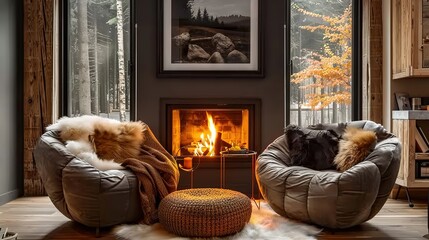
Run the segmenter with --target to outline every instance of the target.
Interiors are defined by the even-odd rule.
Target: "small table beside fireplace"
[[[258,208],[260,208],[260,202],[256,203],[255,192],[255,167],[257,156],[257,151],[248,150],[241,152],[221,151],[220,154],[221,158],[220,159],[220,182],[221,188],[226,188],[225,169],[226,158],[251,158],[252,167],[251,168],[251,198],[255,203]],[[258,191],[257,189],[258,195],[258,199],[260,199],[259,189]]]
[[[245,151],[247,152],[239,153],[221,152],[220,155],[211,157],[203,156],[193,156],[193,161],[194,161],[192,170],[179,167],[182,171],[181,177],[179,184],[178,189],[186,189],[195,187],[200,188],[222,188],[234,190],[241,192],[253,199],[260,198],[259,190],[256,183],[255,174],[255,164],[257,157],[257,151]],[[179,156],[175,159],[180,163],[184,162],[183,156]]]

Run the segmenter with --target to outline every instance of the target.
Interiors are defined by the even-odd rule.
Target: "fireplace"
[[[249,109],[209,109],[205,108],[201,109],[187,108],[185,109],[173,109],[171,122],[172,126],[172,135],[171,139],[172,153],[176,155],[214,156],[219,156],[221,151],[227,150],[232,147],[236,146],[242,148],[248,148],[249,138]]]
[[[260,151],[260,112],[261,104],[259,99],[169,99],[161,99],[161,142],[172,155],[177,156],[189,155],[208,156],[219,156],[219,152],[233,146],[237,146],[253,150]]]
[[[212,98],[200,99],[166,98],[161,100],[161,142],[171,154],[175,157],[179,164],[183,164],[184,157],[192,156],[192,166],[199,166],[193,173],[193,187],[220,187],[220,152],[235,146],[260,152],[261,145],[260,141],[261,137],[261,101],[257,99],[222,99]],[[252,157],[246,157],[226,158],[225,163],[225,188],[237,190],[250,196],[252,192]],[[191,186],[190,172],[182,171],[178,189],[185,189]],[[253,192],[258,190],[254,186]]]

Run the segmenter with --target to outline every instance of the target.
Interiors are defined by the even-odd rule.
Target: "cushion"
[[[285,130],[285,135],[291,163],[291,165],[302,166],[313,169],[318,170],[334,169],[333,161],[338,152],[338,148],[339,136],[334,130],[314,130],[305,128],[301,128],[295,125],[288,125]]]
[[[336,156],[334,160],[337,170],[343,172],[360,162],[364,160],[374,149],[377,142],[376,134],[374,131],[348,127],[342,137],[339,143],[339,152]]]
[[[159,219],[161,224],[169,231],[178,235],[188,237],[200,237],[209,238],[230,235],[241,231],[249,220],[251,215],[252,207],[250,199],[242,193],[233,190],[214,188],[195,188],[176,191],[166,196],[161,202],[159,206]]]

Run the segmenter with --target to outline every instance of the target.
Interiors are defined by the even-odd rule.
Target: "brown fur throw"
[[[127,158],[138,158],[140,153],[141,146],[144,142],[144,137],[143,132],[146,128],[145,124],[141,122],[120,122],[116,120],[95,116],[86,115],[78,117],[64,117],[60,119],[54,124],[50,125],[46,130],[55,130],[59,132],[59,136],[66,144],[66,148],[73,154],[101,170],[116,169],[121,169],[120,164]],[[107,160],[112,160],[118,164],[114,164]]]
[[[358,163],[362,161],[374,150],[377,140],[376,133],[372,131],[355,128],[348,127],[342,137],[343,138],[339,143],[339,151],[334,160],[337,170],[342,172],[347,170]]]
[[[110,126],[103,123],[96,123],[94,127],[94,131],[93,140],[94,145],[96,154],[101,158],[106,159],[112,159],[117,162],[122,163],[125,159],[130,158],[138,158],[140,151],[141,146],[144,141],[144,137],[143,132],[146,126],[141,122],[121,122],[120,126]]]

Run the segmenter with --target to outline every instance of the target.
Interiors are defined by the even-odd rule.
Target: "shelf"
[[[429,184],[429,179],[423,179],[417,178],[419,179],[415,179],[414,183],[417,184],[418,184],[422,183],[423,185],[423,183],[426,184],[424,187],[427,187],[428,182]]]
[[[429,179],[415,179],[414,181],[406,182],[405,181],[397,178],[395,183],[401,186],[403,186],[409,188],[428,188],[429,184]]]
[[[429,153],[415,153],[415,160],[429,160]]]
[[[412,68],[408,71],[410,72],[405,72],[397,73],[393,74],[392,79],[397,79],[414,78],[425,78],[429,76],[429,70],[428,68],[414,69]]]
[[[412,119],[417,120],[428,120],[429,118],[429,111],[427,110],[394,110],[396,111],[392,111],[392,119],[397,120],[401,119],[406,120]]]

